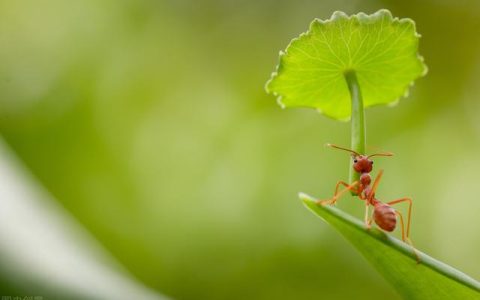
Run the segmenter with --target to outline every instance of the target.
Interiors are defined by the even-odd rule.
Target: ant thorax
[[[367,186],[370,185],[371,181],[371,177],[369,173],[362,173],[360,177],[360,182],[363,186]]]

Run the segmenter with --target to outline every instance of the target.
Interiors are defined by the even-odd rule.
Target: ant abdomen
[[[394,209],[388,205],[383,203],[379,203],[375,205],[373,216],[374,219],[376,224],[385,231],[390,232],[394,230],[396,226],[397,218],[396,214]]]

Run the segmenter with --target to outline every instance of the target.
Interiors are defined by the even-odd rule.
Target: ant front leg
[[[352,191],[357,192],[357,191],[353,189],[360,183],[356,181],[351,184],[350,185],[342,181],[339,181],[336,186],[334,197],[330,199],[326,200],[317,200],[317,204],[324,205],[334,205],[339,198],[346,192],[348,191]],[[346,186],[343,190],[339,192],[338,190],[339,190],[340,185],[342,185]]]
[[[338,192],[341,185],[345,186],[348,190],[350,186],[350,189],[351,191],[358,195],[360,195],[360,187],[357,186],[355,190],[353,189],[355,182],[351,185],[343,181],[338,181],[336,185],[335,190],[334,197],[338,195],[340,193]]]

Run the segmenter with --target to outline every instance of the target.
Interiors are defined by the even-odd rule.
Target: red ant
[[[361,155],[355,151],[327,143],[327,146],[350,152],[353,158],[353,169],[360,174],[360,180],[349,184],[343,181],[338,181],[336,185],[334,197],[327,200],[317,200],[317,204],[324,205],[334,205],[337,201],[345,192],[350,191],[360,198],[359,199],[364,200],[366,205],[364,221],[367,228],[371,228],[372,218],[378,226],[382,229],[388,232],[392,232],[395,228],[397,223],[397,215],[400,219],[402,234],[402,240],[413,246],[409,238],[412,204],[412,199],[407,197],[398,199],[385,203],[375,198],[375,192],[383,174],[383,170],[379,171],[372,185],[370,185],[371,181],[370,173],[373,167],[373,162],[370,158],[376,156],[393,156],[393,154],[388,152],[372,154],[373,155]],[[390,206],[402,202],[408,202],[409,205],[408,210],[407,225],[405,234],[404,221],[402,214]],[[370,205],[374,207],[373,216],[369,220],[368,215]],[[340,185],[346,186],[343,190],[339,192]]]

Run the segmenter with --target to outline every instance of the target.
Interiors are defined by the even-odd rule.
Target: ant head
[[[392,156],[393,154],[388,152],[378,153],[370,155],[362,155],[352,150],[334,145],[332,144],[327,144],[327,146],[346,151],[350,152],[353,158],[353,167],[356,172],[361,173],[368,173],[372,171],[373,166],[373,162],[370,158],[374,156]]]
[[[369,157],[365,155],[352,155],[353,157],[353,167],[356,172],[361,173],[368,173],[372,171],[373,163],[373,161],[369,159]]]

